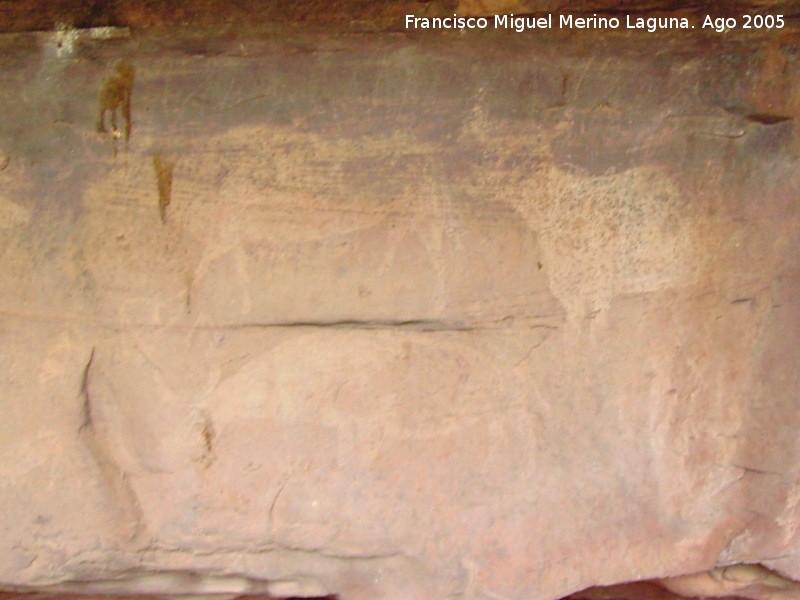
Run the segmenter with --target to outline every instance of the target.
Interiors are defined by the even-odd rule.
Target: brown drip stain
[[[165,224],[167,219],[167,208],[171,202],[172,183],[174,166],[174,161],[164,157],[159,152],[155,152],[152,159],[157,179],[158,199],[159,214],[162,222]]]
[[[106,133],[105,117],[106,112],[110,113],[111,135],[115,143],[114,150],[116,155],[116,140],[124,135],[127,144],[130,137],[132,128],[131,111],[131,97],[136,68],[121,59],[114,66],[114,72],[107,77],[100,90],[97,129],[101,133]],[[117,114],[118,109],[125,122],[124,132],[118,128]]]
[[[210,418],[207,417],[202,426],[201,433],[203,440],[203,455],[201,461],[206,468],[210,466],[215,462],[214,447],[214,440],[216,436],[216,432]]]

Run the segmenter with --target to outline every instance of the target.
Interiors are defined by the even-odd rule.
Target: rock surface
[[[61,31],[0,36],[0,357],[0,582],[7,587],[125,593],[338,594],[341,600],[459,599],[550,600],[595,585],[683,575],[731,564],[760,562],[789,578],[800,579],[800,178],[796,119],[800,110],[797,43],[784,35],[761,36],[444,33],[406,35],[285,32],[207,37],[189,32]]]

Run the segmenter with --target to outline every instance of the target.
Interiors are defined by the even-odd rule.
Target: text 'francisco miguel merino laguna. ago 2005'
[[[627,14],[622,17],[593,15],[579,17],[569,14],[534,16],[517,16],[513,14],[497,15],[490,17],[466,17],[455,15],[446,17],[419,17],[412,15],[405,15],[405,29],[506,29],[521,32],[538,29],[634,29],[652,32],[670,29],[696,29],[698,24],[700,29],[708,29],[718,33],[739,27],[746,29],[782,29],[785,25],[784,17],[780,15],[744,15],[739,19],[731,17],[725,18],[717,18],[707,15],[695,24],[691,23],[689,17],[633,17]]]

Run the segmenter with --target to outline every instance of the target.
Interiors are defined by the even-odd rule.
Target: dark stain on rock
[[[135,67],[121,59],[115,64],[113,73],[107,77],[102,86],[99,95],[99,100],[97,130],[101,133],[106,133],[105,118],[106,111],[110,113],[111,135],[116,145],[116,140],[124,135],[126,142],[130,139],[132,127],[131,112],[131,101],[132,91],[135,74]],[[119,109],[125,122],[124,132],[118,128],[117,113]]]
[[[747,109],[736,107],[725,107],[726,112],[736,115],[750,122],[762,125],[773,125],[793,120],[793,116],[786,114],[780,114],[761,112],[748,111]]]
[[[203,441],[203,451],[202,462],[205,467],[209,467],[215,461],[214,450],[214,441],[216,434],[215,429],[211,420],[210,417],[206,417],[202,426],[201,433]]]
[[[793,117],[785,115],[780,115],[764,113],[750,113],[744,116],[749,121],[765,125],[772,125],[792,120]]]
[[[167,208],[171,202],[172,181],[174,166],[174,161],[164,157],[157,151],[153,156],[153,166],[155,170],[157,179],[158,201],[159,213],[162,223],[166,223],[167,217]]]

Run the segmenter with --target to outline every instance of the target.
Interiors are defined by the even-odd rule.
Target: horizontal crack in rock
[[[310,328],[355,329],[376,330],[381,329],[405,329],[419,331],[473,331],[481,328],[471,325],[467,325],[462,322],[456,322],[436,320],[355,320],[345,319],[343,320],[317,321],[254,322],[237,323],[214,325],[199,325],[192,328],[200,330],[264,328]]]

